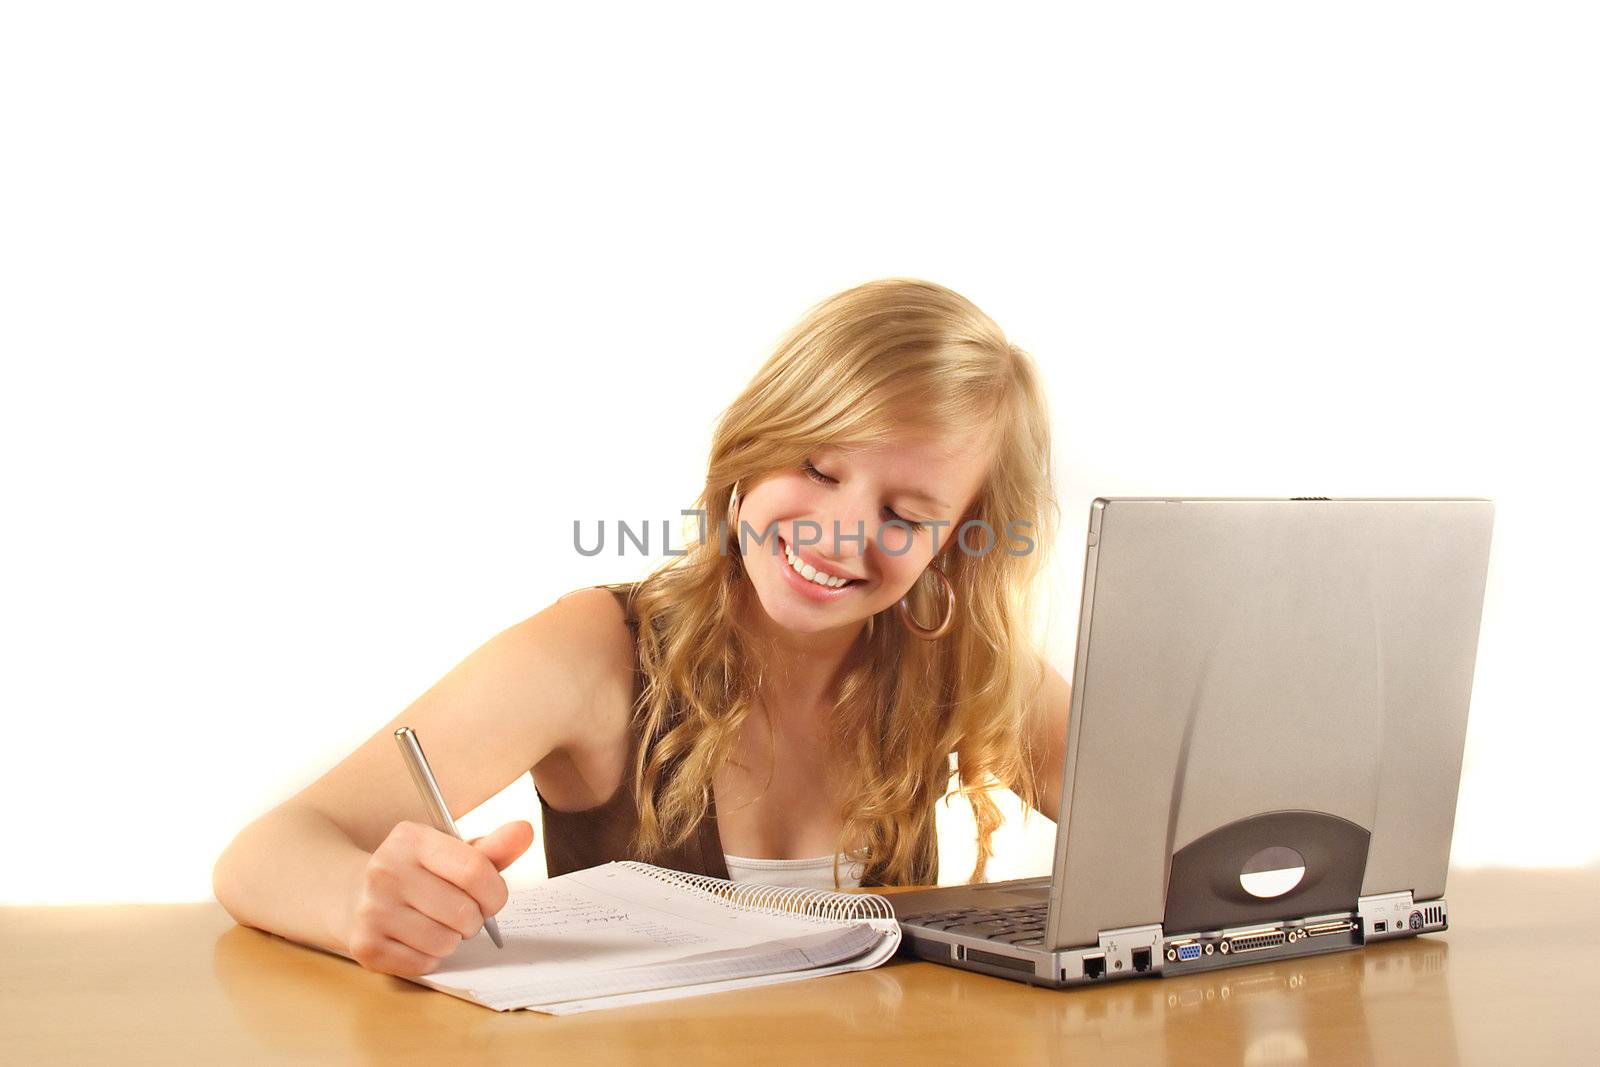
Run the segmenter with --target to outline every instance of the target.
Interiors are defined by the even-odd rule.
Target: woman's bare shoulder
[[[620,746],[618,729],[626,730],[626,710],[632,679],[632,639],[619,604],[605,588],[575,590],[487,640],[346,758],[287,802],[311,807],[328,816],[365,850],[374,850],[397,822],[415,815],[416,790],[396,759],[393,736],[399,726],[411,726],[423,739],[451,811],[470,811],[535,767],[570,763],[587,768]]]
[[[634,659],[634,640],[621,605],[611,590],[604,586],[587,586],[567,592],[525,624],[537,625],[548,648],[572,656],[570,664],[579,679],[592,683],[596,689],[614,688],[619,681],[631,682]]]
[[[570,659],[564,671],[570,678],[581,679],[582,692],[568,705],[581,710],[563,725],[560,741],[531,770],[542,799],[558,811],[573,811],[589,809],[611,795],[625,773],[635,681],[633,637],[621,605],[608,587],[594,586],[568,592],[542,613],[562,630],[561,648]]]

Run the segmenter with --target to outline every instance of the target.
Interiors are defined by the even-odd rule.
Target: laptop
[[[926,960],[1045,986],[1070,987],[1127,978],[1160,977],[1342,950],[1449,928],[1445,885],[1489,555],[1493,503],[1479,498],[1097,498],[1091,505],[1064,771],[1051,876],[889,895],[904,934],[902,951]]]

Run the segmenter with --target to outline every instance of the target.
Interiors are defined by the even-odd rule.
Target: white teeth
[[[785,544],[784,551],[790,567],[804,578],[814,583],[827,588],[837,588],[847,584],[848,580],[829,576],[815,569],[812,565],[805,563]]]

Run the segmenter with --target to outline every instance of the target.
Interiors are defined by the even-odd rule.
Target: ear
[[[963,524],[975,517],[975,507],[969,507],[948,527],[943,530],[943,535],[938,552],[934,556],[932,562],[942,566],[953,558],[951,553],[961,551],[959,540]]]

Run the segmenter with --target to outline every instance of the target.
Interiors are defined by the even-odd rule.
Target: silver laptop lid
[[[1159,923],[1172,934],[1355,907],[1355,897],[1410,889],[1418,900],[1443,896],[1487,568],[1494,505],[1485,499],[1344,499],[1100,498],[1092,506],[1051,906],[1045,948],[1093,945],[1099,931]],[[1281,896],[1258,900],[1238,883],[1244,861],[1269,845],[1295,848],[1307,867],[1299,886]]]

